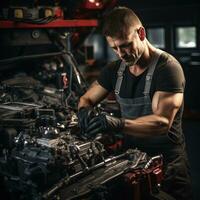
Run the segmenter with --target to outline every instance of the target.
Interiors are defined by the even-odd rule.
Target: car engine
[[[25,86],[25,91],[23,91],[24,87],[17,87],[17,84],[12,86],[7,83],[11,80],[5,80],[1,88],[1,97],[0,112],[1,116],[0,123],[0,150],[1,155],[0,160],[0,171],[1,183],[4,189],[4,195],[9,199],[90,199],[98,198],[103,199],[110,199],[115,198],[109,194],[117,195],[118,187],[124,187],[128,184],[127,188],[131,191],[132,179],[136,182],[143,177],[151,176],[154,181],[155,189],[162,178],[162,156],[150,157],[145,153],[135,149],[122,150],[120,140],[104,138],[107,136],[98,135],[94,138],[86,138],[81,135],[78,126],[76,112],[72,105],[63,106],[59,95],[54,96],[52,103],[47,94],[38,94],[37,91],[33,91],[34,87]],[[30,99],[31,96],[38,100],[31,102],[25,102],[24,99]]]
[[[141,184],[141,179],[146,180],[146,190],[149,190],[149,184],[154,186],[155,190],[162,179],[162,156],[150,157],[145,153],[137,149],[123,149],[122,144],[122,138],[116,136],[103,134],[98,135],[94,138],[88,138],[80,134],[77,117],[77,102],[79,97],[75,91],[69,95],[68,87],[62,90],[56,87],[56,81],[54,86],[45,85],[40,79],[35,79],[35,71],[32,76],[24,74],[14,74],[13,78],[3,80],[1,84],[0,111],[0,171],[1,183],[4,189],[3,194],[9,199],[93,199],[97,198],[102,199],[122,199],[123,197],[118,194],[118,188],[125,188],[131,198],[135,185]],[[105,109],[101,106],[96,108],[97,113]],[[43,70],[36,73],[42,74]],[[147,177],[151,177],[150,183]]]

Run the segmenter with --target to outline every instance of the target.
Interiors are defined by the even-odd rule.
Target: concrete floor
[[[191,167],[191,172],[193,185],[194,199],[195,200],[200,200],[200,120],[183,120],[183,130],[185,135],[187,148],[188,155]]]

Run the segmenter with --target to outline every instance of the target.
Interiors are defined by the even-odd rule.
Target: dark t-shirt
[[[153,75],[150,92],[150,96],[153,97],[153,95],[156,91],[177,92],[183,92],[185,85],[185,80],[182,68],[178,61],[170,55],[166,53],[162,53],[159,59]],[[137,76],[131,74],[128,68],[126,68],[124,73],[123,80],[120,91],[119,96],[125,98],[132,98],[139,97],[143,96],[144,87],[145,83],[145,78],[147,73],[146,69],[141,75]],[[100,75],[98,79],[98,83],[103,87],[109,91],[114,91],[117,78],[117,73],[121,61],[119,60],[111,63],[102,70]]]
[[[156,91],[163,91],[177,93],[184,93],[185,81],[184,74],[182,68],[180,64],[174,57],[164,51],[160,56],[153,75],[152,80],[150,91],[150,95],[151,99]],[[145,78],[147,73],[146,69],[141,75],[137,76],[130,73],[128,67],[124,70],[124,74],[119,96],[123,98],[133,98],[142,97],[143,95],[145,83]],[[117,77],[117,72],[119,68],[120,64],[120,60],[110,63],[109,65],[102,69],[101,73],[97,81],[103,87],[110,92],[114,90],[115,88]],[[171,129],[169,131],[176,142],[179,141],[183,141],[181,125],[181,121],[183,109],[183,104],[175,116]]]

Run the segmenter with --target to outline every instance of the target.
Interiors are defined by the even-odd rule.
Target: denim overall
[[[168,134],[161,136],[154,136],[146,138],[131,136],[124,133],[124,138],[125,148],[137,148],[143,151],[147,152],[148,155],[152,156],[160,154],[163,154],[164,160],[165,170],[165,180],[163,183],[163,190],[170,194],[177,199],[184,200],[188,200],[192,199],[191,190],[190,176],[188,173],[188,168],[187,157],[185,154],[184,145],[178,143],[171,138]],[[117,102],[120,104],[121,114],[123,118],[133,119],[139,117],[152,114],[152,104],[150,96],[150,90],[153,74],[158,61],[162,51],[157,49],[156,53],[152,61],[148,66],[147,74],[145,79],[144,96],[136,98],[123,98],[119,96],[121,86],[123,79],[123,74],[127,65],[122,61],[118,70],[117,75],[118,75],[115,87],[115,94]]]

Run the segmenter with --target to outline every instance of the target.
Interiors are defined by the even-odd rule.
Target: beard
[[[139,59],[141,57],[132,54],[130,55],[125,54],[122,58],[122,59],[126,64],[128,67],[131,66],[135,65]]]

